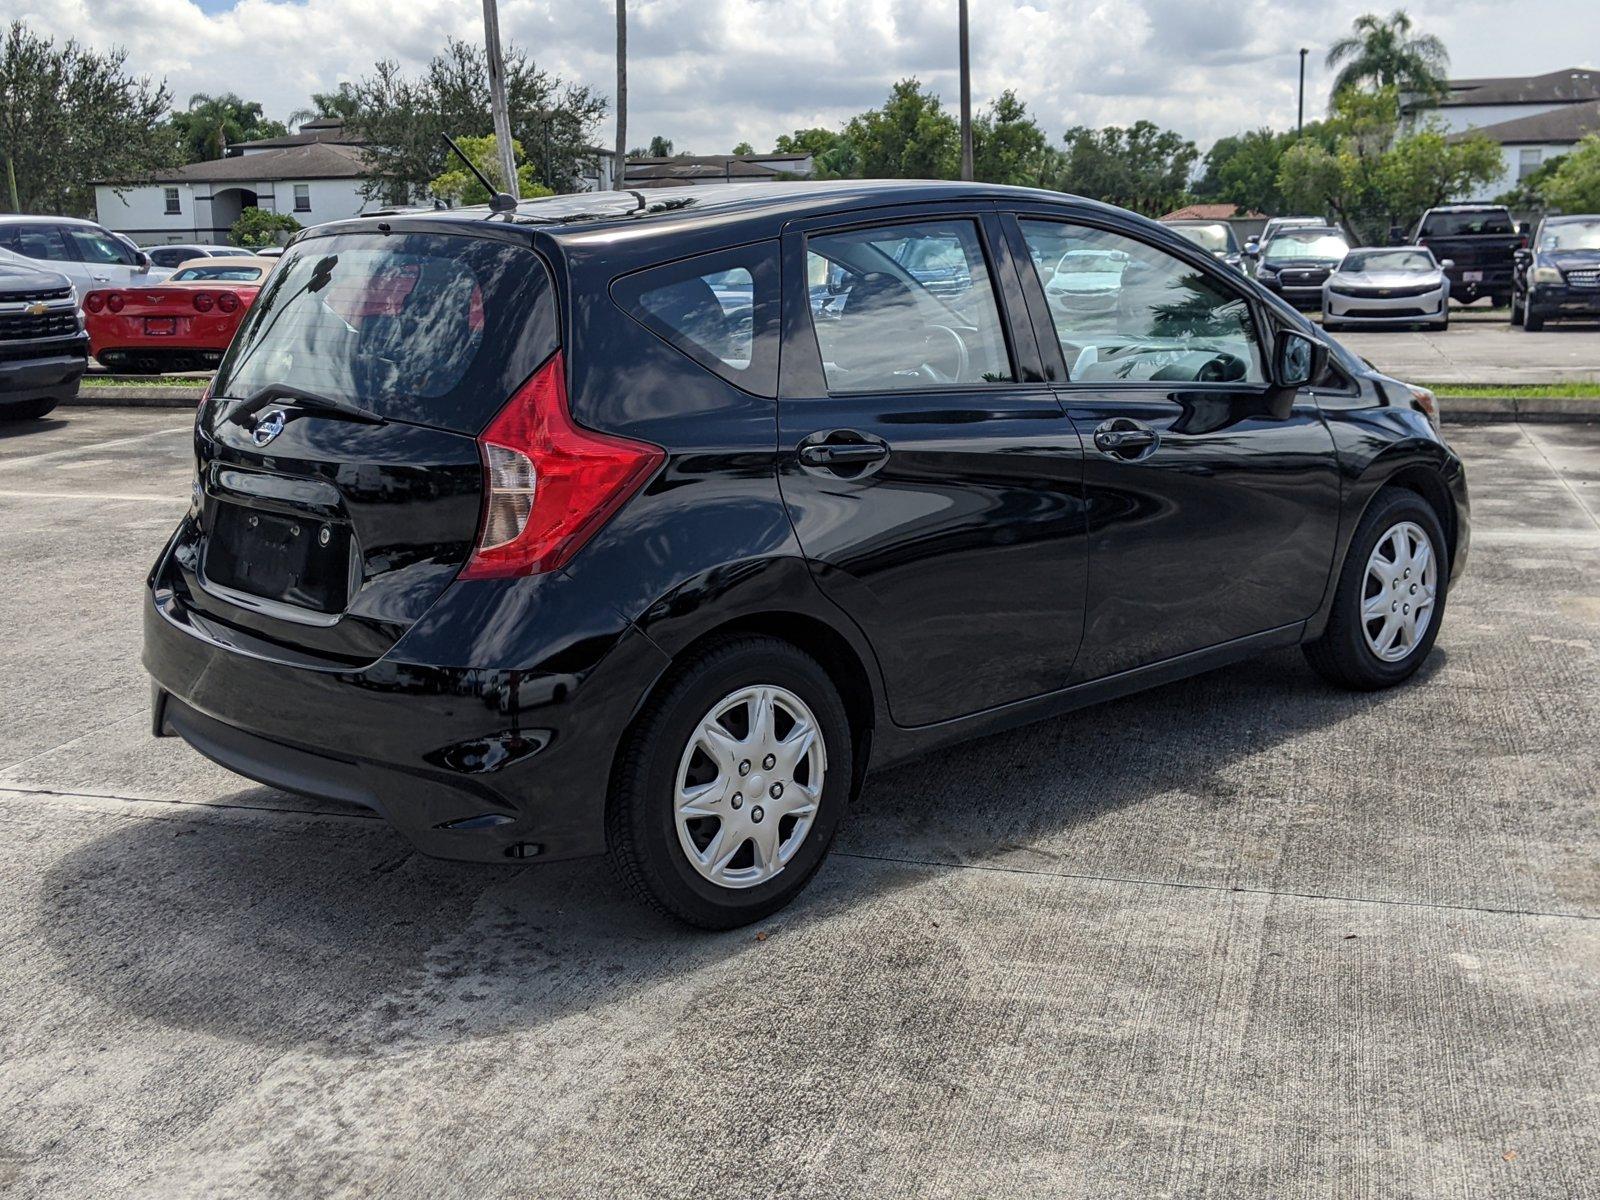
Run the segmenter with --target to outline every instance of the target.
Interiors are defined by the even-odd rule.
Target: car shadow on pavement
[[[1383,705],[1406,706],[1406,690],[1364,695],[1328,688],[1292,650],[941,752],[872,778],[818,877],[790,908],[758,926],[716,935],[687,930],[631,901],[598,859],[524,867],[453,863],[416,855],[385,823],[329,805],[290,812],[174,806],[149,819],[107,821],[109,829],[67,853],[40,882],[42,939],[55,984],[139,1020],[253,1044],[353,1052],[462,1040],[541,1025],[627,994],[696,986],[702,976],[761,949],[762,935],[840,940],[830,927],[866,902],[964,864],[1131,877],[1155,876],[1224,886],[1259,866],[1243,860],[1290,796],[1273,796],[1251,780],[1295,781],[1308,773],[1251,765],[1306,732],[1334,725]],[[249,787],[215,802],[246,807],[269,793]],[[1445,655],[1437,648],[1413,687],[1439,671]],[[1095,832],[1101,821],[1121,824],[1118,836]]]
[[[29,436],[41,436],[64,427],[68,422],[60,416],[52,414],[41,418],[9,420],[0,421],[0,440]]]

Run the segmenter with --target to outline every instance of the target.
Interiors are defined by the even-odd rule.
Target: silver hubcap
[[[822,794],[826,766],[825,745],[813,714],[800,698],[782,687],[761,685],[739,689],[717,703],[699,723],[680,760],[674,798],[677,831],[681,847],[695,869],[710,882],[727,888],[749,888],[773,878],[792,860],[812,828]]]
[[[1437,582],[1437,560],[1428,534],[1414,522],[1402,522],[1389,529],[1379,540],[1368,561],[1363,596],[1361,617],[1364,634],[1371,650],[1383,661],[1395,662],[1405,658],[1423,638],[1433,616]]]

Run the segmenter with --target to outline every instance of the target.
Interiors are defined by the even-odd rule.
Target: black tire
[[[54,410],[60,401],[49,397],[0,406],[0,419],[15,420],[39,420]]]
[[[1339,322],[1329,320],[1324,318],[1321,323],[1321,327],[1324,332],[1332,333],[1342,331],[1343,327]]]
[[[1321,636],[1302,647],[1311,666],[1324,678],[1340,686],[1360,690],[1374,690],[1394,686],[1409,678],[1429,655],[1442,623],[1447,599],[1449,568],[1447,543],[1437,514],[1430,504],[1416,493],[1396,488],[1382,490],[1373,501],[1352,538],[1337,585],[1329,621]],[[1410,522],[1421,528],[1430,540],[1437,565],[1436,595],[1432,615],[1420,638],[1404,657],[1392,662],[1381,658],[1368,643],[1361,616],[1366,592],[1368,563],[1381,539],[1401,522]]]
[[[1545,318],[1530,309],[1525,309],[1522,326],[1526,332],[1539,332],[1544,328]]]
[[[1510,325],[1519,327],[1523,325],[1524,317],[1524,310],[1522,306],[1518,304],[1517,297],[1513,294],[1510,309]]]
[[[731,929],[757,921],[786,906],[805,886],[825,856],[851,797],[854,750],[848,717],[835,685],[817,661],[790,643],[770,637],[745,636],[718,643],[678,670],[648,703],[629,734],[615,772],[607,816],[608,858],[623,884],[644,903],[687,924],[709,929]],[[748,888],[724,887],[704,877],[690,861],[679,839],[674,802],[680,764],[701,721],[724,699],[744,687],[772,684],[790,691],[809,708],[821,733],[826,763],[821,798],[809,832],[775,876]]]

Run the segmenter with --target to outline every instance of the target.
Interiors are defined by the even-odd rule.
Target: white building
[[[231,227],[245,209],[254,207],[290,215],[304,227],[358,215],[369,203],[363,191],[369,172],[360,142],[345,135],[340,121],[324,120],[307,123],[297,134],[231,146],[226,158],[169,169],[136,182],[104,181],[95,183],[99,223],[144,245],[171,243],[227,243]]]
[[[1435,122],[1451,135],[1482,134],[1502,147],[1502,174],[1472,196],[1457,199],[1485,201],[1505,192],[1552,159],[1566,153],[1587,134],[1600,132],[1600,71],[1570,67],[1538,76],[1450,80],[1446,97],[1435,104],[1407,103],[1406,114],[1410,122]]]

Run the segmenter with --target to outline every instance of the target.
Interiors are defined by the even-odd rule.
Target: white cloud
[[[1306,115],[1322,113],[1328,80],[1321,54],[1359,12],[1389,5],[1341,0],[1235,0],[1207,5],[1194,0],[972,0],[975,102],[1014,87],[1054,137],[1070,125],[1126,123],[1145,116],[1201,141],[1263,124],[1287,127],[1295,118],[1297,47],[1310,46]],[[839,121],[882,100],[894,79],[916,74],[953,103],[957,94],[955,0],[634,0],[630,5],[630,142],[661,133],[684,149],[717,153],[744,139],[759,147],[792,128]],[[133,69],[167,79],[180,103],[194,92],[232,90],[260,101],[279,118],[306,104],[310,93],[365,74],[383,56],[416,70],[452,36],[476,40],[482,35],[480,0],[237,0],[66,0],[0,0],[0,20],[18,17],[39,32],[103,47],[125,45]],[[1589,0],[1528,0],[1510,20],[1502,0],[1423,0],[1408,7],[1421,27],[1446,39],[1457,75],[1532,73],[1600,61],[1600,28]],[[540,65],[611,95],[614,82],[612,0],[501,0],[502,36],[528,50]]]

